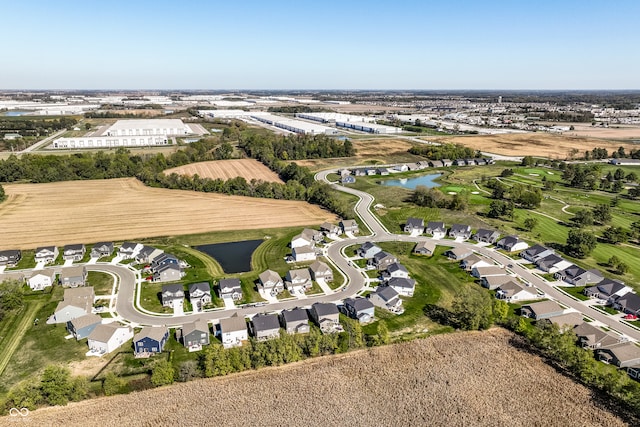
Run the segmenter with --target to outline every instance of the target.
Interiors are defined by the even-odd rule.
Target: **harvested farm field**
[[[539,358],[510,344],[515,336],[501,328],[488,331],[450,334],[342,355],[313,359],[283,367],[266,369],[218,378],[201,380],[133,394],[92,400],[31,412],[29,421],[34,425],[87,426],[87,413],[95,423],[104,426],[151,425],[206,425],[214,420],[217,426],[276,426],[293,424],[303,426],[504,426],[627,426],[621,418],[607,411],[591,391],[558,373]],[[192,409],[194,402],[215,402],[215,411]]]
[[[2,229],[0,249],[27,249],[45,245],[59,245],[73,243],[88,243],[150,237],[183,235],[223,230],[235,230],[302,226],[337,220],[336,216],[315,205],[300,201],[276,200],[147,187],[134,178],[108,180],[74,181],[40,184],[7,184],[3,186],[8,197],[0,206],[0,225]]]
[[[598,147],[605,148],[609,151],[617,150],[621,145],[628,151],[633,148],[637,149],[638,145],[625,142],[583,137],[577,137],[545,133],[506,134],[471,136],[434,137],[429,139],[441,143],[445,142],[461,144],[467,147],[487,152],[509,156],[523,156],[527,155],[557,159],[566,159],[571,157],[571,152],[574,148],[581,157],[585,151]]]
[[[253,179],[271,182],[283,183],[276,173],[271,170],[259,161],[252,159],[233,159],[229,160],[220,160],[195,163],[190,164],[170,169],[163,171],[167,175],[174,173],[181,175],[192,176],[196,174],[203,178],[219,179],[226,180],[237,177],[243,177],[249,182]]]

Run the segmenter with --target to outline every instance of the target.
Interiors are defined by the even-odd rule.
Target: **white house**
[[[220,336],[224,348],[228,348],[241,346],[243,342],[248,340],[248,333],[247,324],[244,317],[239,317],[237,313],[230,317],[220,320]]]
[[[43,270],[37,271],[27,280],[30,289],[34,291],[43,290],[47,287],[52,286],[54,282],[55,278],[55,273],[53,269],[47,269]]]
[[[312,247],[316,244],[315,243],[312,239],[302,234],[297,234],[299,235],[294,236],[291,241],[291,248],[293,249],[301,247]]]
[[[123,344],[133,338],[134,332],[132,328],[115,322],[113,323],[103,324],[97,325],[89,335],[88,338],[88,345],[91,352],[101,355],[110,353],[118,348]]]
[[[300,247],[296,247],[292,249],[292,253],[293,259],[297,262],[312,261],[316,260],[316,254],[315,249],[309,246],[302,246]]]

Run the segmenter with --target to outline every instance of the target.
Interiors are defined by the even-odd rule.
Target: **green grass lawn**
[[[24,250],[20,252],[22,256],[20,261],[18,263],[15,268],[11,268],[7,270],[31,269],[36,266],[35,255],[35,250]]]
[[[163,283],[144,282],[141,284],[140,297],[140,306],[145,309],[157,313],[164,313],[168,314],[173,313],[173,309],[169,307],[163,307],[161,301],[161,296]]]
[[[605,306],[599,305],[598,306],[594,305],[593,307],[604,311],[609,314],[614,315],[620,314],[620,312],[609,306]]]
[[[87,285],[93,287],[96,295],[106,295],[111,294],[113,287],[114,281],[114,277],[109,274],[101,272],[93,271],[89,271],[87,275]]]
[[[585,301],[591,299],[582,293],[584,292],[585,286],[581,286],[583,287],[561,287],[561,291],[562,290],[580,300]]]

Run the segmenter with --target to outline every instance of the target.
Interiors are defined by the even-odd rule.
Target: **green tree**
[[[596,236],[593,233],[579,229],[573,228],[569,232],[565,249],[568,255],[580,258],[585,258],[595,249],[597,242]]]
[[[177,376],[177,380],[181,382],[186,382],[201,377],[201,373],[195,360],[187,360],[180,363]]]
[[[21,408],[25,407],[30,410],[34,410],[42,403],[43,399],[40,384],[34,381],[27,380],[13,387],[9,392],[7,396],[7,405],[10,407]]]
[[[201,356],[201,363],[205,377],[209,377],[226,375],[232,372],[232,367],[226,351],[221,344],[211,344],[205,348]]]
[[[69,395],[69,399],[73,401],[80,401],[86,399],[88,395],[89,389],[89,379],[85,376],[79,376],[72,378],[70,390]]]
[[[156,386],[160,386],[165,385],[172,384],[174,381],[175,370],[174,369],[170,362],[164,359],[160,359],[155,362],[152,370],[151,379],[151,383]]]
[[[105,375],[105,379],[103,381],[102,387],[105,395],[109,396],[121,393],[126,385],[126,381],[118,376],[113,372],[109,372]]]
[[[625,274],[628,270],[628,265],[618,258],[618,257],[614,255],[609,258],[607,264],[616,274],[622,275]]]
[[[603,231],[603,237],[608,243],[615,244],[628,241],[628,233],[624,228],[620,227],[611,226]]]
[[[611,221],[612,217],[611,211],[610,204],[600,204],[593,208],[593,216],[595,221],[601,224],[605,224]]]
[[[1,184],[0,186],[0,202],[4,201],[6,198],[6,194]]]
[[[478,291],[471,291],[457,294],[452,306],[452,314],[460,329],[467,330],[487,329],[493,324],[493,310],[491,298],[486,292]]]
[[[576,212],[572,219],[573,222],[579,227],[583,227],[593,225],[594,221],[594,215],[592,211],[584,209],[581,209]]]
[[[55,406],[56,405],[66,405],[72,390],[72,384],[71,375],[69,369],[64,367],[51,365],[45,368],[41,378],[41,389],[43,397],[49,405]]]
[[[622,181],[614,181],[612,185],[611,191],[615,193],[619,193],[620,192],[624,189],[624,183],[623,185]]]
[[[524,226],[525,230],[530,231],[531,231],[537,226],[539,221],[538,220],[537,218],[536,218],[529,217],[524,220]]]
[[[383,345],[388,344],[390,340],[390,336],[388,328],[386,322],[383,320],[379,320],[377,325],[376,334],[376,340],[378,344],[379,345]]]

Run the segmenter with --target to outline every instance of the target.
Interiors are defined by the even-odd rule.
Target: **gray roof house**
[[[461,224],[453,224],[449,231],[448,235],[453,238],[466,240],[470,238],[472,233],[471,232],[471,228],[469,225]]]
[[[368,323],[374,320],[374,307],[373,303],[369,300],[365,298],[348,298],[344,300],[344,305],[343,305],[345,314],[350,317],[359,321],[359,323],[364,324]]]
[[[520,254],[520,256],[528,261],[535,262],[539,259],[543,258],[556,252],[553,249],[547,248],[541,245],[537,244],[533,246],[524,250]]]
[[[211,289],[209,283],[210,282],[199,282],[188,285],[189,299],[191,303],[195,310],[202,310],[203,306],[211,303],[212,301]]]
[[[178,338],[190,352],[201,350],[203,345],[209,345],[210,341],[210,333],[208,323],[207,321],[200,319],[193,322],[185,324],[180,330]]]
[[[138,252],[135,256],[135,261],[138,263],[148,263],[152,262],[155,257],[163,253],[163,251],[154,247],[144,245]]]
[[[630,314],[640,315],[640,296],[631,292],[625,294],[614,299],[612,304],[614,308],[624,312]]]
[[[22,255],[21,250],[4,250],[0,252],[0,266],[4,266],[13,267],[18,264],[21,259]]]
[[[85,266],[75,266],[73,267],[69,267],[63,268],[60,274],[59,278],[62,286],[67,287],[74,287],[83,286],[86,284],[87,274],[87,270]]]
[[[489,266],[477,266],[472,268],[471,273],[472,276],[481,279],[488,276],[500,276],[505,274],[505,270],[499,267],[500,266],[491,265]]]
[[[299,333],[308,333],[310,329],[309,324],[309,318],[306,310],[301,308],[297,307],[291,310],[283,310],[280,315],[281,319],[282,325],[286,332],[290,334]]]
[[[274,314],[256,314],[252,319],[250,323],[251,334],[259,341],[271,339],[279,337],[280,331],[280,325],[278,315]]]
[[[631,291],[631,288],[627,286],[623,283],[619,281],[605,278],[594,286],[585,288],[583,293],[588,296],[601,299],[608,300],[624,294]]]
[[[460,263],[460,267],[467,271],[471,271],[474,267],[487,266],[493,265],[485,259],[475,254],[471,254],[463,259]]]
[[[435,238],[440,238],[445,237],[446,233],[447,233],[447,229],[444,223],[445,222],[428,222],[425,231],[425,233],[430,235],[434,237]]]
[[[328,236],[337,236],[341,234],[341,228],[337,225],[327,222],[325,222],[320,225],[320,231],[324,233]]]
[[[94,244],[91,251],[91,258],[98,258],[110,256],[114,250],[114,246],[113,242],[99,242]]]
[[[595,356],[599,360],[617,366],[620,368],[626,368],[635,366],[640,364],[640,347],[632,342],[627,342],[598,349],[597,348]]]
[[[395,256],[384,251],[382,251],[375,254],[372,258],[368,260],[367,264],[374,267],[381,271],[386,269],[390,264],[397,262],[397,258]]]
[[[311,275],[308,268],[304,268],[300,269],[296,269],[288,271],[285,277],[285,284],[290,293],[294,294],[297,293],[303,293],[309,290],[312,286],[312,282]]]
[[[355,220],[349,219],[351,220],[341,220],[339,224],[341,228],[343,233],[347,233],[358,234],[359,232],[359,228],[358,224]]]
[[[220,328],[220,338],[224,348],[228,348],[241,346],[243,341],[248,340],[247,324],[244,317],[238,316],[237,312],[228,318],[221,319],[219,324]]]
[[[358,256],[362,258],[368,259],[373,258],[373,256],[377,253],[382,251],[382,249],[373,243],[371,242],[366,242],[360,246],[357,251]]]
[[[57,306],[52,317],[51,316],[47,322],[48,324],[55,323],[67,323],[68,321],[86,314],[91,313],[95,297],[95,295],[93,287],[82,287],[80,288],[69,288],[64,290],[63,301],[60,301]]]
[[[574,327],[573,332],[577,335],[579,343],[583,348],[594,349],[614,345],[620,343],[620,338],[591,324],[586,322],[583,322],[575,327]]]
[[[508,302],[524,301],[533,300],[539,298],[538,294],[533,288],[522,285],[513,280],[500,285],[497,289],[496,298],[504,300]]]
[[[133,259],[135,255],[138,251],[142,249],[143,245],[139,243],[131,242],[125,242],[118,248],[118,256],[124,259]]]
[[[317,260],[309,266],[309,270],[313,279],[314,280],[323,279],[327,282],[333,281],[333,270],[324,262]]]
[[[545,319],[563,314],[564,310],[561,306],[554,301],[548,300],[521,306],[521,316],[532,318],[536,320]]]
[[[171,264],[164,264],[153,268],[153,281],[158,282],[168,282],[177,281],[181,279],[185,274],[180,266],[177,264],[169,263]]]
[[[318,302],[313,304],[310,310],[310,314],[312,319],[320,328],[323,333],[330,333],[342,331],[339,321],[339,311],[336,305],[331,303],[322,303]]]
[[[70,244],[64,246],[63,251],[63,260],[81,261],[84,256],[86,252],[85,244]]]
[[[280,275],[276,272],[272,270],[266,270],[259,275],[258,286],[267,294],[274,296],[280,293],[284,290],[284,282]]]
[[[477,241],[486,243],[495,244],[497,240],[501,237],[499,232],[495,230],[483,229],[478,229],[473,238]]]
[[[525,250],[529,247],[528,243],[527,243],[516,236],[506,236],[496,242],[496,248],[504,250],[508,252],[516,252],[520,251]]]
[[[57,246],[47,246],[45,247],[40,247],[36,249],[35,254],[35,262],[43,262],[46,264],[51,263],[55,261],[59,254]]]
[[[239,279],[235,278],[231,278],[229,279],[220,279],[218,284],[218,288],[219,294],[221,298],[230,298],[234,301],[240,301],[243,297],[241,283]]]
[[[453,260],[461,260],[473,254],[473,250],[469,248],[465,247],[456,247],[458,248],[453,248],[445,252],[444,255]]]
[[[382,273],[382,277],[387,280],[391,278],[408,278],[409,274],[408,270],[401,263],[396,262],[389,265]]]
[[[541,270],[547,272],[553,272],[558,270],[562,268],[562,264],[570,264],[562,258],[556,254],[552,254],[537,260],[534,264]]]
[[[397,277],[393,277],[386,282],[386,286],[393,288],[398,294],[409,297],[412,297],[414,293],[416,281],[410,278]]]
[[[419,255],[432,256],[436,248],[436,244],[432,241],[420,241],[422,242],[418,242],[414,248],[413,253]]]
[[[135,357],[148,357],[155,353],[161,353],[163,350],[169,335],[168,329],[164,326],[160,327],[155,326],[151,327],[143,327],[141,331],[134,335],[133,341]]]
[[[408,218],[405,225],[404,226],[404,231],[408,233],[415,233],[422,234],[424,231],[424,220],[420,218]]]
[[[504,284],[514,280],[514,277],[504,274],[502,275],[486,276],[481,279],[482,286],[490,290],[494,290]]]
[[[558,326],[561,330],[572,329],[581,324],[584,323],[583,314],[576,312],[571,312],[557,316],[553,316],[545,320]]]
[[[103,318],[95,314],[88,313],[70,320],[67,323],[67,328],[70,333],[78,340],[88,337],[90,333],[94,330],[97,325],[101,324]]]
[[[394,288],[387,286],[379,286],[376,291],[369,294],[367,298],[376,306],[397,314],[402,314],[404,311],[401,300],[398,293]]]
[[[161,300],[162,298],[162,305],[165,307],[170,307],[175,308],[182,305],[185,294],[184,289],[182,284],[170,284],[162,286]]]
[[[573,264],[568,267],[555,273],[554,277],[559,280],[562,280],[567,283],[576,286],[585,286],[589,284],[594,284],[598,283],[604,279],[604,277],[601,272],[596,269],[586,270],[574,264]]]

